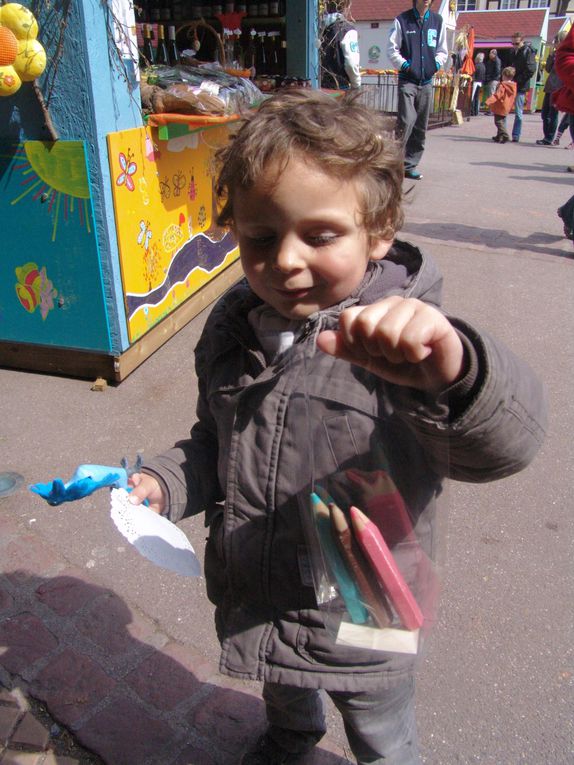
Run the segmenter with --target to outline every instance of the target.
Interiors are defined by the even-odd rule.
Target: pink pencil
[[[363,513],[358,508],[351,506],[350,513],[353,527],[358,543],[372,566],[377,578],[383,587],[396,611],[405,629],[413,630],[421,627],[424,621],[423,615],[414,597],[397,566],[392,554],[389,548],[376,525]]]

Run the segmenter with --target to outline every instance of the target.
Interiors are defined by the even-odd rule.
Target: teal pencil
[[[356,624],[365,624],[368,620],[368,613],[361,601],[361,597],[356,584],[350,575],[340,554],[332,532],[329,509],[317,494],[311,493],[312,508],[315,516],[321,546],[328,564],[337,582],[339,591],[352,622]]]

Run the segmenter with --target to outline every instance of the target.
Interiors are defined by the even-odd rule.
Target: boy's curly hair
[[[233,199],[235,194],[251,187],[272,162],[279,175],[293,156],[314,164],[327,175],[349,181],[358,181],[361,188],[363,224],[370,236],[392,239],[403,224],[402,199],[402,186],[404,171],[402,150],[399,143],[395,140],[388,120],[359,103],[356,95],[337,98],[319,91],[302,89],[285,91],[265,101],[258,110],[244,117],[230,142],[217,153],[220,169],[215,191],[221,206],[217,221],[219,225],[230,225],[233,221]]]

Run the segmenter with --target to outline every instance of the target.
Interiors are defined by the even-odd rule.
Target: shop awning
[[[507,48],[509,49],[513,47],[511,40],[487,40],[475,39],[475,49],[480,48],[489,48],[502,49]]]

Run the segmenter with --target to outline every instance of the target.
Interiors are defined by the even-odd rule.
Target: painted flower
[[[17,3],[10,3],[0,7],[0,96],[9,96],[18,91],[23,81],[33,81],[44,71],[46,64],[46,54],[44,48],[37,40],[38,24],[34,16],[29,9]]]

